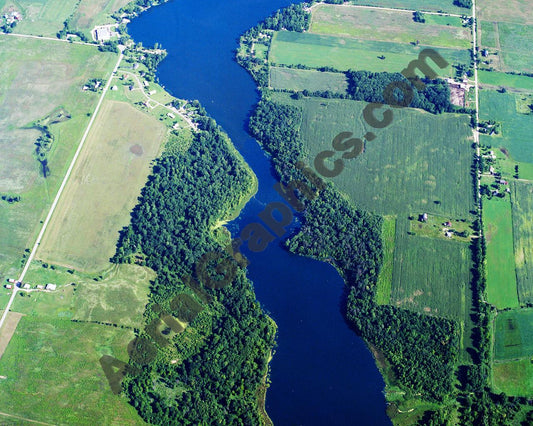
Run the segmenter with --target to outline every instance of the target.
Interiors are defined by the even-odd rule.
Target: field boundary
[[[360,5],[346,4],[332,4],[335,6],[347,7],[367,9],[382,10],[393,11],[398,12],[409,13],[413,14],[416,10],[397,8],[391,8],[379,6]],[[464,16],[469,17],[471,16],[466,14],[462,15],[444,12],[422,11],[422,13],[432,15],[445,16],[458,17],[462,17]],[[309,10],[316,8],[321,5],[328,4],[324,3],[316,3],[310,7]]]

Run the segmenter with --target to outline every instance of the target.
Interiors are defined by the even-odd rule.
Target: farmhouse
[[[6,289],[11,289],[14,287],[10,284],[8,284],[4,287],[6,287]]]
[[[48,283],[45,288],[47,290],[53,291],[56,290],[57,287],[56,284]]]
[[[8,282],[13,284],[14,283],[17,281],[14,279],[8,279]]]

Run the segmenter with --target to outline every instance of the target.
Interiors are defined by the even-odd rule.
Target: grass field
[[[391,303],[397,306],[425,313],[448,317],[460,321],[464,320],[464,312],[470,301],[465,301],[465,289],[470,281],[470,256],[467,244],[452,241],[407,235],[408,224],[406,219],[398,219],[394,256],[394,267]]]
[[[82,321],[99,321],[117,324],[123,326],[140,328],[144,324],[143,315],[145,306],[148,301],[149,288],[151,280],[155,279],[155,273],[149,269],[136,265],[119,265],[112,268],[100,279],[75,272],[70,273],[64,268],[45,268],[38,262],[33,262],[25,279],[33,286],[53,283],[57,284],[57,290],[50,292],[32,291],[29,296],[18,296],[14,304],[14,310],[27,315],[44,319],[74,319]]]
[[[289,65],[303,64],[315,68],[329,66],[342,71],[350,69],[374,71],[400,72],[413,60],[417,59],[419,52],[427,46],[416,46],[409,44],[359,39],[317,34],[282,31],[275,33],[272,41],[269,59],[271,63]],[[459,63],[468,64],[470,60],[470,53],[466,50],[446,48],[439,48],[438,51],[450,64],[446,69],[438,69],[438,73],[441,77],[454,75],[451,64]],[[383,55],[384,59],[377,58]]]
[[[533,59],[530,52],[533,48],[533,25],[524,25],[499,22],[498,25],[499,37],[503,58],[506,70],[532,72],[533,70]]]
[[[506,360],[533,356],[533,309],[520,309],[500,312],[495,319],[495,351],[494,355],[496,360]]]
[[[533,16],[529,13],[525,12],[531,4],[529,0],[512,0],[506,1],[503,8],[501,1],[495,0],[484,0],[481,2],[476,2],[477,7],[478,19],[482,20],[493,21],[516,22],[518,23],[533,24]]]
[[[501,147],[506,149],[510,158],[515,161],[533,163],[533,144],[528,142],[533,131],[533,122],[531,114],[525,114],[517,112],[517,102],[526,95],[521,94],[507,93],[501,93],[489,90],[480,90],[480,120],[487,120],[492,119],[502,124],[502,135],[495,137],[480,135],[480,142],[484,145],[490,145],[494,147]]]
[[[58,31],[62,30],[64,21],[72,15],[70,28],[83,31],[89,36],[89,30],[98,24],[110,23],[114,22],[109,15],[123,6],[130,2],[127,0],[38,0],[8,1],[0,2],[0,10],[8,10],[11,6],[22,14],[23,19],[16,27],[14,32],[24,34],[38,35],[55,37]]]
[[[87,140],[43,239],[37,256],[46,261],[86,271],[97,271],[106,267],[109,259],[114,253],[119,230],[129,222],[129,214],[134,206],[150,171],[150,163],[157,155],[166,135],[166,127],[149,115],[144,114],[128,104],[111,101],[106,101],[103,106]]]
[[[339,189],[349,195],[356,205],[377,213],[394,215],[402,213],[408,214],[428,212],[437,215],[449,216],[453,219],[468,218],[473,205],[471,178],[469,172],[472,156],[471,131],[468,125],[468,117],[451,114],[435,115],[406,108],[395,110],[392,124],[378,132],[376,140],[366,143],[364,154],[353,160],[345,162],[345,170],[332,180]],[[354,132],[354,138],[364,135],[370,128],[363,122],[362,111],[366,103],[348,100],[309,98],[297,101],[284,94],[278,93],[273,99],[304,107],[301,130],[306,156],[303,160],[312,165],[316,155],[323,150],[331,149],[331,142],[336,135],[344,131]]]
[[[383,263],[376,285],[376,302],[379,304],[390,304],[392,286],[394,261],[396,226],[396,217],[384,217],[384,219],[381,238],[382,237],[384,246],[383,249]]]
[[[489,48],[498,48],[497,32],[498,30],[496,22],[481,21],[478,28],[479,43],[481,46]],[[481,33],[479,30],[481,28]]]
[[[493,384],[496,388],[498,392],[504,392],[508,395],[513,396],[533,396],[533,363],[531,359],[523,359],[518,361],[502,362],[497,362],[493,364]]]
[[[524,89],[533,91],[533,77],[518,75],[509,74],[498,72],[492,72],[481,70],[478,71],[478,76],[480,84],[485,84],[510,88]]]
[[[524,182],[517,181],[512,184],[512,191],[511,195],[514,249],[519,302],[523,304],[529,303],[533,303],[533,196],[533,184]]]
[[[422,45],[466,49],[470,48],[471,32],[470,28],[462,27],[460,18],[450,17],[440,17],[421,23],[414,22],[412,13],[385,10],[367,9],[337,5],[320,4],[313,8],[311,25],[309,31],[313,33],[353,37],[362,39],[403,43],[410,43],[418,40]]]
[[[74,323],[67,320],[53,319],[45,320],[35,317],[27,316],[22,318],[12,339],[0,362],[0,374],[8,377],[0,382],[0,411],[39,421],[56,424],[94,425],[96,418],[99,424],[119,424],[132,425],[143,424],[133,407],[129,405],[124,397],[113,395],[99,362],[101,355],[111,355],[123,361],[128,361],[127,346],[133,337],[133,331],[101,325]]]
[[[425,0],[421,2],[418,0],[351,0],[351,3],[358,5],[366,5],[393,8],[415,10],[420,10],[437,12],[440,11],[456,14],[470,14],[470,9],[463,8],[455,6],[452,1],[434,0]]]
[[[517,288],[513,247],[513,228],[511,212],[511,205],[508,198],[502,199],[492,198],[492,200],[483,200],[483,215],[484,231],[487,245],[486,252],[486,274],[487,298],[488,302],[500,309],[518,307],[519,305],[517,292]]]
[[[26,39],[0,35],[0,50],[5,60],[0,62],[0,149],[0,191],[21,195],[21,201],[13,204],[0,202],[0,277],[10,274],[20,266],[20,259],[25,248],[31,245],[40,219],[56,193],[73,154],[90,119],[89,115],[94,109],[99,96],[92,92],[82,92],[81,87],[90,78],[106,78],[116,61],[116,55],[99,52],[93,47],[67,44],[44,40]],[[42,176],[40,165],[34,156],[35,142],[40,133],[36,130],[24,128],[33,122],[46,116],[60,105],[72,116],[69,120],[50,125],[50,129],[55,139],[48,157],[50,173],[46,179]]]
[[[270,86],[275,89],[281,89],[298,91],[302,91],[306,89],[311,92],[318,91],[329,91],[344,94],[348,86],[345,74],[341,73],[323,72],[312,70],[307,70],[272,67],[270,69]]]

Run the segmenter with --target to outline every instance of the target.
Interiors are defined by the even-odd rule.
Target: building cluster
[[[13,287],[22,288],[20,289],[28,290],[32,289],[31,283],[25,283],[11,278],[7,280],[9,282],[5,286],[6,289],[13,289]],[[35,289],[40,290],[54,291],[57,287],[57,285],[52,283],[49,283],[44,286],[45,285],[36,285]]]

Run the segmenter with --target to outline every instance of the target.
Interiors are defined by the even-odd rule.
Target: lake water
[[[391,424],[385,413],[384,383],[364,342],[348,329],[339,310],[343,283],[341,278],[331,265],[290,254],[280,246],[280,240],[275,240],[263,253],[246,253],[250,262],[248,275],[254,283],[257,299],[278,324],[278,343],[271,365],[272,384],[267,393],[267,411],[276,425],[372,425]],[[248,116],[259,98],[253,79],[233,59],[239,35],[276,10],[292,3],[287,0],[259,0],[203,1],[175,0],[146,12],[129,25],[129,31],[135,41],[151,47],[156,41],[168,50],[168,55],[159,68],[158,77],[167,90],[176,97],[199,100],[213,118],[222,126],[258,177],[259,192],[247,205],[239,217],[227,226],[235,237],[247,223],[258,222],[257,215],[270,201],[283,201],[272,188],[275,183],[269,161],[256,142],[244,131]]]

